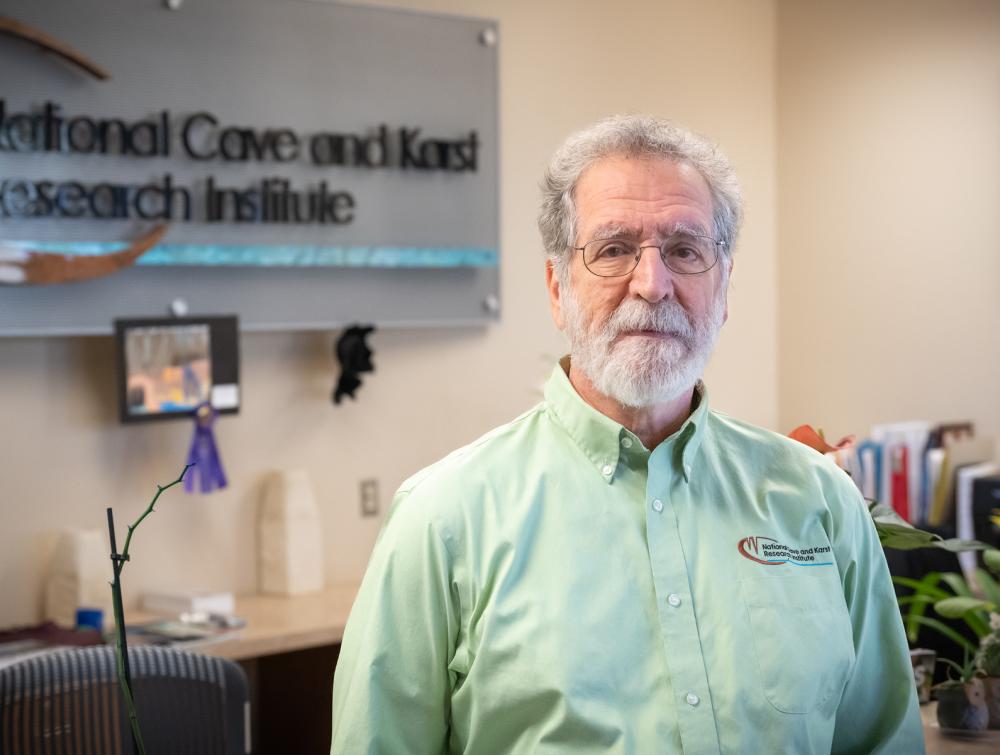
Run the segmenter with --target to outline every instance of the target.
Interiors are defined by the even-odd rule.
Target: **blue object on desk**
[[[103,626],[103,610],[95,608],[78,608],[76,612],[76,629],[95,629],[102,632]]]

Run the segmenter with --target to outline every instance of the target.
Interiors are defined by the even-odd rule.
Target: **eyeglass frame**
[[[597,277],[608,278],[615,278],[624,277],[632,274],[638,266],[644,249],[649,248],[659,249],[661,261],[667,269],[676,274],[689,276],[700,275],[708,272],[719,263],[721,252],[716,248],[715,261],[704,270],[696,272],[685,272],[674,270],[664,258],[663,250],[669,241],[670,236],[659,245],[639,245],[635,257],[635,262],[632,268],[626,272],[616,275],[602,275],[591,270],[587,264],[585,254],[583,260],[585,268],[589,272]],[[614,236],[606,238],[594,238],[579,247],[570,247],[570,250],[583,252],[588,245],[598,241],[621,241],[633,243],[630,239],[618,236]],[[686,232],[682,235],[694,238],[708,239],[717,247],[725,248],[728,243],[705,234],[690,233]]]

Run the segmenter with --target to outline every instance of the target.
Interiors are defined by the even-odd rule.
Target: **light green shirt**
[[[537,407],[414,476],[401,487],[373,554],[346,629],[334,684],[333,752],[414,755],[422,753],[602,753],[923,753],[922,730],[904,632],[881,547],[862,498],[849,477],[820,454],[794,441],[710,411],[703,385],[698,387],[699,405],[679,431],[649,452],[633,433],[584,403],[557,366]]]

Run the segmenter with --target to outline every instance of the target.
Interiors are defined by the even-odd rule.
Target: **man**
[[[904,634],[883,554],[862,498],[847,475],[809,448],[712,411],[700,377],[727,314],[727,288],[741,212],[739,191],[730,163],[702,139],[654,118],[616,116],[572,137],[556,154],[545,177],[539,225],[548,254],[546,273],[553,318],[571,342],[571,356],[554,369],[541,405],[416,475],[403,485],[378,542],[345,634],[334,686],[334,753],[922,753],[922,733]]]

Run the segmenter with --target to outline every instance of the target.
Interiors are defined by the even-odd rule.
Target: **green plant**
[[[975,657],[976,667],[982,674],[988,677],[1000,677],[1000,629],[983,638],[980,643],[980,646]]]
[[[938,658],[935,662],[946,664],[949,668],[949,678],[945,681],[935,685],[935,689],[947,688],[960,686],[968,683],[976,676],[977,670],[974,657],[970,655],[969,650],[964,650],[963,661],[961,665],[956,662],[946,658]],[[950,673],[951,669],[957,670],[959,676],[958,680],[951,678]]]
[[[977,568],[975,575],[977,586],[975,590],[961,574],[932,572],[917,580],[901,577],[892,577],[895,583],[912,589],[914,593],[897,599],[901,607],[908,607],[905,622],[908,639],[913,643],[917,641],[920,628],[927,627],[952,640],[970,655],[975,655],[979,649],[976,644],[939,620],[927,614],[927,607],[932,606],[935,613],[944,618],[962,620],[980,641],[991,634],[990,613],[1000,610],[1000,585],[987,570]],[[991,549],[984,552],[984,561],[991,571],[1000,573],[1000,550]]]
[[[882,546],[899,550],[910,550],[926,547],[933,547],[957,553],[974,550],[988,550],[989,546],[978,541],[955,538],[944,539],[938,535],[916,528],[897,514],[891,507],[873,500],[867,500],[869,511],[874,523]]]
[[[136,750],[141,755],[145,755],[145,748],[135,709],[128,662],[121,580],[121,575],[125,565],[129,558],[129,549],[133,535],[141,522],[152,512],[157,501],[164,491],[182,482],[185,474],[193,464],[187,464],[177,479],[166,485],[157,485],[157,491],[145,510],[134,523],[128,526],[124,547],[120,555],[117,550],[112,509],[107,509],[110,542],[112,551],[111,556],[114,580],[111,584],[116,634],[116,649],[117,675],[122,692]]]

